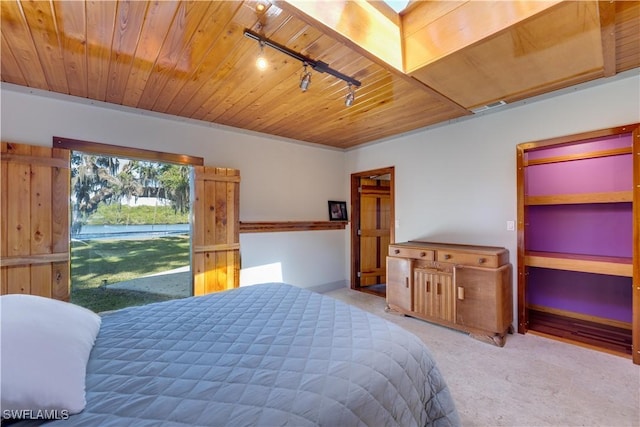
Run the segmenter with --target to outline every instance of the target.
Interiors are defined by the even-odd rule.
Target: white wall
[[[476,244],[506,247],[510,252],[510,258],[514,268],[514,305],[517,297],[515,275],[517,248],[516,232],[506,230],[506,221],[516,219],[517,212],[516,165],[516,145],[520,143],[640,122],[640,78],[637,71],[633,74],[610,80],[596,86],[578,88],[564,94],[527,103],[504,110],[415,133],[346,152],[346,174],[374,169],[383,166],[395,166],[396,216],[400,226],[396,230],[397,242],[420,239],[433,241]]]
[[[500,111],[398,137],[345,152],[317,147],[197,122],[164,117],[131,109],[119,110],[103,104],[27,90],[2,83],[0,137],[5,141],[50,145],[52,136],[58,136],[204,157],[206,165],[238,168],[241,172],[241,221],[327,219],[327,200],[349,200],[349,178],[351,173],[395,165],[397,241],[418,239],[501,246],[508,248],[514,268],[517,248],[516,233],[506,230],[506,221],[516,219],[515,147],[519,143],[626,124],[640,121],[640,77],[634,72],[614,79],[604,80],[595,86],[578,87],[560,95],[525,103]],[[283,281],[306,287],[348,282],[349,273],[349,228],[343,231],[242,234],[241,239],[243,268],[250,268],[280,263]]]
[[[344,186],[344,155],[342,151],[313,146],[189,120],[181,120],[133,109],[119,109],[100,103],[23,88],[3,83],[0,90],[1,104],[0,138],[4,141],[51,146],[53,136],[203,157],[206,165],[240,169],[241,176],[240,197],[240,221],[328,220],[327,200],[347,200],[348,189]],[[348,256],[345,251],[348,230],[332,231],[241,234],[241,252],[243,269],[276,262],[281,262],[283,280],[302,287],[320,286],[336,282],[345,283]]]

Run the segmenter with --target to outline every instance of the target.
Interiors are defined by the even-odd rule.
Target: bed
[[[269,283],[198,297],[194,297],[124,309],[103,315],[86,366],[86,405],[77,413],[61,417],[59,412],[53,413],[58,420],[48,422],[46,426],[143,426],[147,425],[204,426],[452,426],[461,424],[448,388],[429,351],[419,339],[391,322],[327,296],[286,284]]]

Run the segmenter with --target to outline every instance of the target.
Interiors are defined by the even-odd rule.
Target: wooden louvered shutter
[[[1,142],[0,193],[1,224],[0,265],[0,294],[20,293],[43,296],[68,301],[70,294],[69,209],[70,181],[70,150]]]
[[[194,289],[193,295],[201,295],[239,287],[240,257],[239,228],[239,195],[240,175],[238,170],[223,168],[197,166],[193,168],[195,173],[194,186],[195,197],[194,201],[193,246],[192,266]]]

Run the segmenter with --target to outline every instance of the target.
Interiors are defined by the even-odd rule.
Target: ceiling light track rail
[[[290,49],[255,32],[245,28],[244,35],[257,41],[262,45],[268,46],[297,60],[309,66],[314,70],[320,73],[327,73],[346,82],[351,85],[358,87],[361,87],[361,82],[336,70],[332,69],[329,65],[321,61],[317,61],[303,55]]]

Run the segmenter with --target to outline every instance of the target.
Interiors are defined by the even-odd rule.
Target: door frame
[[[75,151],[93,155],[97,155],[141,160],[145,161],[163,163],[170,163],[179,165],[190,166],[193,170],[197,167],[202,167],[205,160],[201,157],[163,152],[145,149],[122,146],[55,136],[52,139],[52,147],[62,149],[69,151],[69,166],[71,166],[70,152]],[[190,210],[190,240],[191,244],[190,255],[190,269],[192,273],[190,288],[191,295],[194,295],[194,282],[193,278],[194,270],[193,248],[194,230],[194,200],[192,196]],[[196,182],[192,175],[190,179],[190,190],[193,194]],[[73,190],[69,184],[68,194],[65,196],[69,201],[69,208],[71,193]],[[69,272],[67,286],[69,290],[70,297],[71,277]],[[69,267],[71,267],[71,252],[69,249]]]
[[[356,290],[360,290],[360,281],[357,273],[360,271],[361,260],[360,253],[360,237],[358,233],[360,226],[361,197],[359,192],[361,178],[366,177],[379,176],[389,174],[390,178],[390,243],[395,243],[395,167],[391,166],[377,169],[359,172],[351,174],[351,190],[351,267],[350,288]]]

